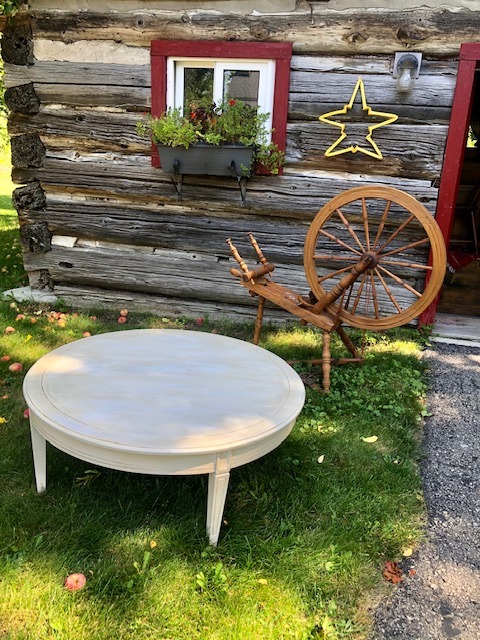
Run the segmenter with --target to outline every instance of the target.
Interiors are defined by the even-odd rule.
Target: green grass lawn
[[[417,546],[423,529],[424,510],[417,467],[424,388],[420,336],[409,330],[367,336],[366,365],[333,368],[332,390],[328,397],[308,388],[305,407],[288,439],[270,455],[232,471],[219,544],[215,549],[208,547],[205,530],[207,481],[205,476],[161,477],[132,474],[95,467],[48,447],[48,489],[42,496],[35,492],[29,432],[21,386],[24,374],[37,359],[51,349],[89,333],[157,327],[215,331],[244,339],[251,335],[252,325],[235,325],[212,318],[175,320],[131,313],[126,325],[117,324],[118,309],[77,313],[71,309],[30,307],[7,300],[0,307],[0,637],[13,640],[106,640],[117,639],[158,640],[333,639],[365,637],[370,621],[370,609],[387,587],[381,573],[386,560],[401,560],[403,550]],[[9,206],[7,176],[3,174],[0,221],[0,271],[2,290],[24,284],[15,216]],[[293,325],[266,331],[261,345],[286,358],[319,355],[318,333]],[[86,587],[73,593],[64,588],[65,577],[79,571],[87,577]],[[20,361],[24,371],[12,374],[8,366]],[[341,354],[341,346],[333,339],[333,354]]]

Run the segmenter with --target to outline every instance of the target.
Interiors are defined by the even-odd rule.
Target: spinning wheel
[[[233,268],[229,270],[251,294],[259,297],[259,302],[253,342],[258,344],[262,323],[264,305],[266,299],[299,317],[303,324],[310,323],[323,330],[323,359],[309,361],[315,364],[322,363],[324,391],[329,392],[330,363],[361,362],[358,352],[340,324],[344,323],[362,329],[383,330],[403,325],[418,316],[434,299],[442,285],[446,267],[446,252],[442,234],[434,219],[422,204],[406,193],[390,187],[371,186],[351,189],[336,196],[323,207],[311,223],[304,247],[304,268],[311,290],[309,296],[302,296],[274,282],[270,275],[275,266],[268,263],[253,235],[249,234],[251,243],[261,266],[251,271],[229,238],[227,242],[241,270]],[[337,331],[353,358],[333,360],[330,356],[330,331]],[[427,265],[429,251],[432,259]]]
[[[423,205],[407,193],[388,187],[375,186],[354,188],[336,196],[322,208],[312,222],[307,235],[304,250],[304,266],[307,279],[313,293],[318,300],[324,299],[329,289],[363,257],[371,256],[371,265],[344,291],[339,299],[326,307],[327,311],[352,327],[382,330],[403,325],[415,318],[433,301],[443,281],[446,263],[446,252],[442,234],[436,222]],[[429,248],[432,254],[431,264],[426,264]],[[423,289],[426,274],[429,281]],[[421,264],[422,253],[425,261]]]

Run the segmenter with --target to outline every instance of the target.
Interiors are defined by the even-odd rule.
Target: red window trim
[[[290,78],[290,64],[292,53],[292,43],[238,42],[157,40],[151,42],[151,65],[152,99],[151,113],[153,117],[161,116],[166,110],[166,90],[167,58],[173,56],[183,56],[201,58],[223,58],[266,59],[275,60],[275,83],[272,116],[272,141],[284,152],[286,147],[286,129],[288,110],[288,101]],[[156,167],[160,166],[157,150],[153,146],[152,151],[152,164]]]
[[[456,85],[453,99],[451,115],[444,156],[444,160],[438,196],[436,219],[444,237],[445,243],[448,249],[452,229],[455,207],[463,163],[473,100],[473,87],[475,72],[480,61],[480,43],[461,44]],[[421,315],[419,319],[420,326],[430,324],[434,322],[440,295],[437,297]]]

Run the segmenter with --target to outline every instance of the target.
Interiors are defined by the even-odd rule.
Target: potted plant
[[[182,115],[180,109],[169,108],[161,117],[150,117],[137,123],[137,130],[140,135],[149,136],[158,149],[163,171],[169,173],[188,174],[225,175],[239,177],[249,177],[260,164],[271,173],[277,174],[284,161],[284,154],[274,143],[268,142],[269,131],[264,127],[269,115],[261,113],[241,100],[230,99],[220,104],[192,104],[187,115]]]

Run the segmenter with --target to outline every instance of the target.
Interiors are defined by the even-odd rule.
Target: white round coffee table
[[[260,347],[235,339],[203,332],[152,329],[119,331],[85,338],[58,348],[40,359],[27,373],[24,383],[24,394],[29,410],[36,485],[40,493],[46,489],[46,441],[74,457],[106,467],[125,471],[160,475],[209,474],[207,510],[207,530],[211,544],[217,544],[229,478],[230,469],[257,459],[277,447],[289,434],[304,403],[305,391],[300,377],[285,361]]]

